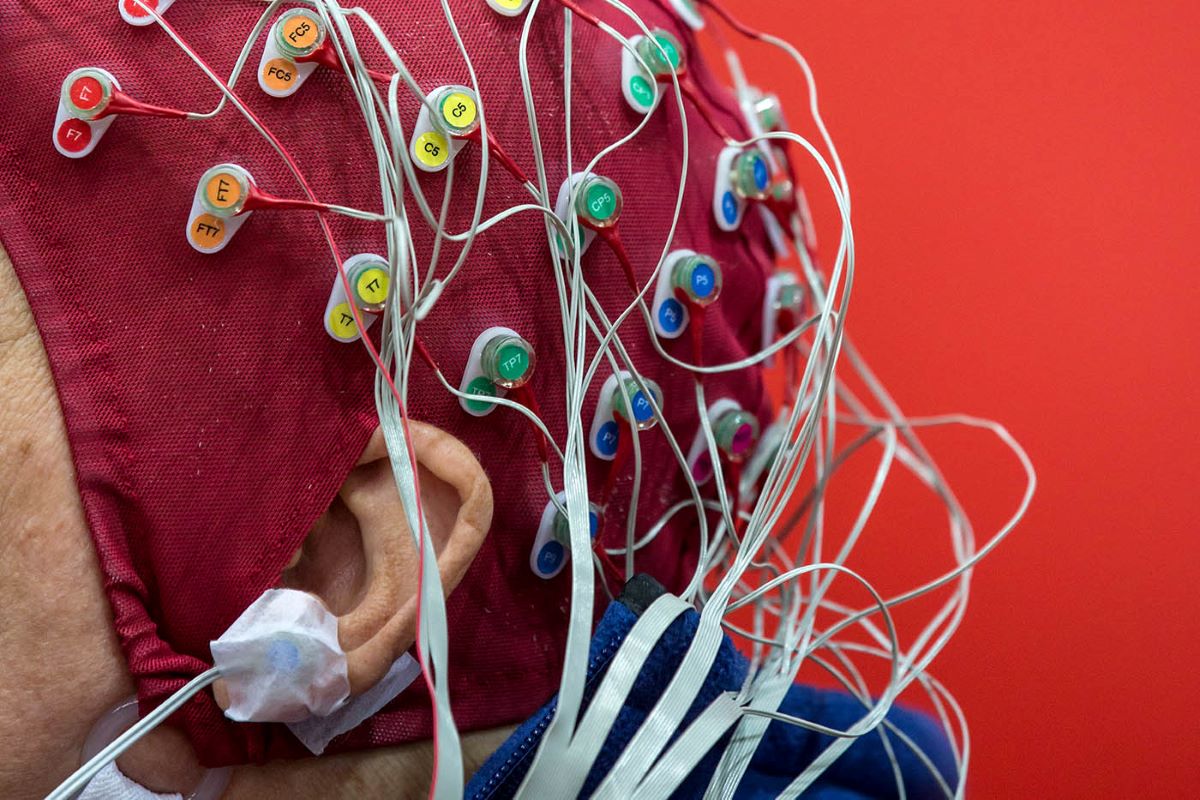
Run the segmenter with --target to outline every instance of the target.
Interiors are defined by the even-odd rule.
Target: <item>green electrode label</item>
[[[630,80],[630,88],[631,94],[637,103],[642,106],[648,108],[653,104],[654,98],[654,92],[648,80],[640,75],[635,75]]]
[[[496,389],[493,383],[487,378],[482,375],[473,379],[468,385],[466,390],[467,394],[485,397],[496,397]],[[466,403],[469,409],[475,412],[481,412],[489,410],[493,405],[492,403],[480,400],[467,399]]]
[[[607,221],[616,211],[616,198],[611,188],[604,184],[597,182],[588,188],[586,198],[586,204],[594,220],[598,222]]]
[[[525,349],[514,342],[503,346],[497,354],[497,369],[502,378],[506,381],[517,381],[521,379],[529,368],[529,357]]]
[[[660,35],[655,37],[656,40],[665,52],[672,67],[677,70],[680,64],[680,57],[679,52],[674,43],[671,39],[665,36]]]

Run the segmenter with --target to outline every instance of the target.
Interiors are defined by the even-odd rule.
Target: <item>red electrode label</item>
[[[70,88],[70,97],[73,104],[78,108],[85,111],[90,111],[99,104],[103,96],[103,89],[100,83],[95,77],[85,76],[74,81]]]
[[[126,12],[135,17],[144,17],[150,15],[143,6],[157,10],[158,4],[158,0],[124,0],[124,8]]]
[[[80,152],[88,146],[92,137],[92,130],[89,124],[85,121],[73,118],[67,118],[59,127],[56,133],[56,137],[59,144],[63,149],[72,152]]]

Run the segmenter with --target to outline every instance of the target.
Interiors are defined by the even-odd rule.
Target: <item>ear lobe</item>
[[[310,569],[302,588],[315,590],[339,617],[339,641],[346,654],[352,696],[372,687],[415,641],[419,558],[388,460],[381,430],[377,429],[358,464],[348,477],[338,497],[344,517],[355,521],[361,543],[358,557],[334,554],[345,547],[345,525],[332,524],[322,535],[329,541],[341,541],[341,547],[328,547],[321,558],[322,543],[305,544],[303,557],[289,572],[293,578]],[[490,483],[474,455],[462,442],[434,426],[410,420],[409,429],[417,461],[421,502],[446,595],[456,588],[478,551],[491,524],[493,507]],[[336,502],[322,522],[341,513]],[[330,569],[348,572],[350,577],[329,574]]]

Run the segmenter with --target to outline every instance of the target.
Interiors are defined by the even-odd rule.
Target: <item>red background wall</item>
[[[1193,673],[1200,656],[1196,513],[1200,462],[1193,401],[1200,386],[1197,332],[1200,181],[1196,142],[1200,118],[1200,5],[1193,3],[1037,2],[806,3],[736,0],[735,13],[797,43],[816,71],[824,112],[851,178],[860,269],[849,317],[850,332],[909,414],[963,410],[999,419],[1025,444],[1039,469],[1040,487],[1028,519],[977,572],[967,621],[933,670],[957,694],[972,724],[971,796],[978,798],[1195,797],[1200,785],[1200,712]],[[1004,518],[1020,495],[1021,475],[985,436],[946,432],[928,437],[985,532]],[[937,517],[893,501],[859,564],[871,577],[932,575],[926,543],[943,540]],[[753,81],[780,93],[794,125],[807,103],[798,74],[772,49],[740,45]],[[827,225],[823,250],[831,257],[833,227]]]
[[[849,317],[849,330],[901,404],[912,414],[964,411],[1001,419],[1023,441],[1039,468],[1040,488],[1027,521],[978,570],[966,623],[932,671],[953,690],[972,722],[972,798],[1176,798],[1200,793],[1200,713],[1193,668],[1200,660],[1200,568],[1195,526],[1200,459],[1191,399],[1200,387],[1200,356],[1195,319],[1200,286],[1200,171],[1195,143],[1200,122],[1200,4],[1046,0],[800,3],[793,0],[726,0],[739,15],[798,43],[816,70],[825,114],[851,178],[860,269]],[[910,585],[948,566],[937,512],[898,477],[852,566],[891,589]],[[1021,476],[986,437],[950,431],[927,437],[984,533],[1007,515],[1019,495]],[[799,76],[777,51],[745,46],[747,68],[756,83],[780,93],[794,123],[804,115],[805,99]],[[814,183],[809,192],[826,222],[832,211]],[[822,229],[827,255],[833,226]]]

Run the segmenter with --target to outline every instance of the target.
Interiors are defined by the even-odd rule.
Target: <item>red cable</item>
[[[541,413],[535,396],[530,386],[526,384],[512,390],[515,397],[537,417],[541,419]],[[541,428],[536,425],[533,420],[527,420],[533,430],[538,451],[541,462],[545,464],[549,462],[549,451],[546,437]]]
[[[329,205],[320,202],[300,199],[280,198],[263,191],[252,185],[243,206],[243,212],[262,209],[287,210],[311,210],[319,212],[329,211]]]
[[[726,10],[712,0],[700,0],[698,1],[708,6],[724,21],[736,30],[743,35],[758,41],[763,41],[763,36],[762,32],[745,25],[735,18]]]
[[[309,63],[313,62],[338,71],[347,72],[330,41],[326,41],[312,53],[306,56],[302,56],[295,59],[296,63]],[[367,68],[366,72],[374,80],[388,83],[391,79],[391,75]]]
[[[631,261],[624,246],[616,226],[600,228],[584,224],[597,233],[599,237],[603,239],[616,256],[622,268],[630,288],[636,296],[640,290]]]
[[[582,18],[587,22],[597,28],[601,28],[601,22],[597,17],[584,10],[571,0],[557,0],[563,7],[571,11]]]
[[[95,119],[101,119],[108,116],[118,114],[184,119],[189,116],[189,112],[173,108],[157,106],[141,102],[129,96],[114,86],[108,105]]]
[[[703,328],[706,312],[706,307],[690,301],[682,290],[676,289],[677,298],[687,305],[690,317],[689,324],[691,335],[695,366],[703,367]],[[696,381],[702,381],[703,373],[696,373]]]
[[[511,175],[523,184],[531,182],[516,163],[501,146],[493,131],[488,129],[488,146],[491,153]],[[460,138],[482,145],[482,138],[481,129],[477,128],[475,130]]]
[[[681,94],[691,102],[712,131],[724,140],[736,141],[712,115],[711,111],[703,99],[699,97],[695,85],[685,71],[684,73],[677,73],[679,86]],[[659,83],[668,84],[672,83],[669,75],[659,79]]]

